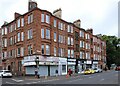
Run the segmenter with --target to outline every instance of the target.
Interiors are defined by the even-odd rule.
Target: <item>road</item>
[[[72,77],[61,76],[49,78],[43,79],[44,78],[37,79],[27,78],[21,77],[5,78],[2,79],[2,84],[118,84],[118,71],[111,70],[109,71],[105,71],[101,73],[98,73],[86,75],[80,75],[82,74],[71,76]]]

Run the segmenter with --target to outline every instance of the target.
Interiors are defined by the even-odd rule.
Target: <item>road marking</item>
[[[104,81],[106,79],[102,79],[99,81]]]
[[[69,81],[67,82],[72,82],[82,80],[84,79],[78,79]]]
[[[14,84],[16,83],[6,82],[8,84]]]
[[[59,80],[60,79],[53,79],[51,80],[45,80],[40,82],[47,82]]]
[[[11,79],[16,82],[21,82],[25,80],[21,80]]]

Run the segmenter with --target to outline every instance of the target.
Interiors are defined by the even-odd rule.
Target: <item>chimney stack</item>
[[[91,32],[89,33],[93,34],[93,29],[91,28],[86,30],[86,31]]]
[[[30,11],[34,9],[35,8],[37,8],[37,2],[32,0],[29,0],[28,5],[28,11]]]
[[[73,24],[77,27],[81,28],[81,20],[79,19],[73,22]]]
[[[60,7],[59,9],[58,9],[54,11],[53,10],[53,15],[59,18],[62,18],[62,11]]]

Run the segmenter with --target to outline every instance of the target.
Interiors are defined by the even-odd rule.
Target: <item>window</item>
[[[44,54],[44,45],[42,43],[41,48],[42,54]]]
[[[50,30],[48,29],[46,29],[46,39],[50,39]]]
[[[41,32],[41,38],[44,38],[44,29],[42,27]]]
[[[16,44],[16,36],[14,36],[14,41]]]
[[[5,42],[4,46],[7,47],[7,39],[4,40]]]
[[[7,28],[5,26],[5,36],[7,33]]]
[[[56,56],[56,47],[54,47],[54,56]]]
[[[80,31],[80,37],[83,37],[84,39],[84,32],[82,31]]]
[[[57,25],[57,22],[54,18],[54,27],[58,26]]]
[[[31,29],[29,30],[28,31],[28,39],[32,39],[33,35],[32,37],[32,29]]]
[[[79,38],[79,33],[77,32],[75,32],[75,40],[77,40],[78,42]]]
[[[87,52],[86,55],[86,59],[90,59],[90,53]]]
[[[21,47],[21,56],[24,56],[24,47]]]
[[[68,45],[70,45],[70,37],[68,37]]]
[[[20,48],[18,48],[17,51],[17,56],[20,56]]]
[[[71,38],[71,45],[73,45],[73,38]]]
[[[16,22],[14,25],[14,29],[16,30]]]
[[[41,22],[44,22],[44,14],[42,12],[41,17]]]
[[[84,48],[84,41],[80,41],[80,48]]]
[[[13,30],[13,25],[10,25],[9,30],[9,32],[12,32]]]
[[[84,58],[83,57],[83,52],[80,52],[80,59]]]
[[[19,29],[20,25],[20,19],[18,19],[17,22],[17,26]]]
[[[18,43],[20,40],[20,33],[17,34],[18,38]]]
[[[24,26],[24,18],[21,18],[21,26]]]
[[[50,16],[48,15],[46,15],[46,23],[48,23],[49,25],[50,21]]]
[[[32,23],[33,21],[33,14],[32,14],[28,16],[28,24]]]
[[[32,55],[33,54],[33,50],[32,45],[29,45],[28,48],[28,55]]]
[[[2,35],[4,35],[4,29],[2,29]]]
[[[70,32],[70,25],[68,25],[67,30],[67,32]]]
[[[90,39],[90,38],[89,34],[86,34],[86,39]]]
[[[71,50],[71,58],[74,58],[74,50]]]
[[[21,32],[21,41],[24,41],[24,32]]]
[[[62,65],[62,73],[66,73],[66,65]]]
[[[61,24],[62,23],[58,22],[58,29],[61,29]]]
[[[60,26],[61,30],[63,30],[63,23],[61,23]]]
[[[73,26],[71,26],[71,33],[73,33]]]
[[[11,46],[13,42],[13,38],[11,37],[10,37],[10,44]]]
[[[48,45],[46,45],[46,55],[50,55],[50,46]]]
[[[70,49],[68,49],[68,58],[70,58]]]
[[[56,32],[54,32],[54,42],[56,42]]]

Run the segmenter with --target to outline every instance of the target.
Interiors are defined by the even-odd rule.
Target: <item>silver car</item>
[[[95,72],[95,73],[99,73],[102,72],[102,69],[98,68],[94,68]]]
[[[12,73],[8,70],[0,70],[0,77],[12,77]]]

